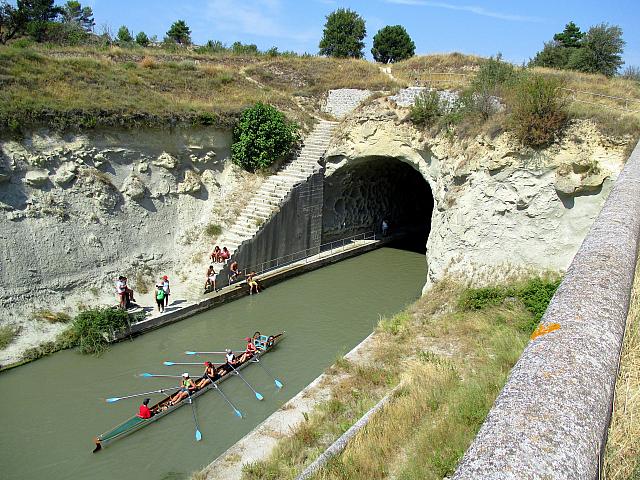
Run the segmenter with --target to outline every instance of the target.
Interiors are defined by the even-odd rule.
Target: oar
[[[263,365],[260,362],[259,358],[256,356],[254,360],[250,360],[256,363],[273,379],[275,384],[278,389],[282,388],[283,386],[282,382],[271,374],[269,370]]]
[[[203,363],[201,362],[176,362],[166,361],[162,363],[166,366],[181,365],[203,365]]]
[[[201,441],[202,437],[202,435],[199,429],[199,427],[196,415],[194,402],[192,400],[190,392],[187,390],[189,402],[192,406],[192,410],[195,426],[196,427],[195,434],[196,441]]]
[[[238,418],[243,418],[241,413],[233,404],[209,375],[205,373],[207,377],[212,383],[213,387],[221,394],[224,399],[234,411],[236,416],[240,417]]]
[[[264,397],[251,386],[237,369],[234,368],[231,364],[227,363],[230,367],[235,373],[235,374],[239,376],[250,389],[254,392],[255,396],[258,400],[263,400]]]
[[[107,398],[105,401],[108,403],[114,403],[120,400],[125,399],[136,397],[143,396],[156,393],[162,393],[166,391],[174,390],[176,388],[174,387],[172,388],[168,388],[156,390],[153,391],[130,395],[126,396],[116,397]]]
[[[149,378],[152,377],[161,377],[176,378],[180,378],[183,376],[181,375],[170,375],[156,374],[146,373],[142,373],[138,375],[141,377]]]
[[[185,351],[184,353],[187,355],[191,355],[208,354],[226,354],[226,352],[220,351]]]

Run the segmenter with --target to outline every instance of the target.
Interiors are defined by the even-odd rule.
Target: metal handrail
[[[309,258],[317,255],[319,260],[325,256],[330,256],[335,252],[340,250],[345,251],[347,246],[357,241],[376,240],[377,236],[375,232],[367,232],[354,235],[316,246],[307,248],[293,253],[271,259],[241,270],[241,273],[245,278],[249,272],[254,272],[258,275],[298,262],[304,261],[307,265]],[[228,280],[230,286],[233,282],[229,274]]]

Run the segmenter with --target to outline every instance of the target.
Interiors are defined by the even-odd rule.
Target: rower
[[[232,371],[238,362],[232,350],[230,349],[226,349],[226,362],[225,367],[227,371]]]
[[[152,414],[151,410],[148,408],[148,404],[150,400],[149,398],[146,398],[140,406],[139,408],[139,412],[137,416],[139,418],[143,419],[147,419],[151,418]]]
[[[194,381],[190,378],[188,373],[186,372],[182,374],[182,378],[180,384],[180,389],[178,393],[171,399],[169,403],[171,406],[175,405],[185,398],[190,396],[192,391],[198,390]]]
[[[251,358],[254,356],[257,350],[255,344],[254,346],[253,339],[250,337],[246,337],[245,340],[247,343],[246,349],[244,353],[240,356],[239,362],[242,363]]]
[[[213,380],[214,381],[221,377],[220,376],[217,371],[217,369],[213,363],[208,360],[205,364],[205,370],[202,379],[196,384],[198,389],[202,388]]]

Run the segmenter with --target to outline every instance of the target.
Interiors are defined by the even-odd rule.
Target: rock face
[[[624,142],[606,138],[588,121],[579,121],[570,126],[562,142],[541,151],[534,151],[521,147],[507,132],[493,139],[482,136],[465,140],[452,140],[442,135],[432,137],[417,130],[405,120],[407,110],[396,110],[392,104],[383,99],[366,107],[357,117],[346,120],[339,129],[341,133],[327,153],[326,175],[337,176],[353,165],[382,158],[394,159],[412,166],[429,185],[435,207],[431,219],[431,230],[427,244],[428,286],[448,273],[465,277],[483,283],[499,280],[501,275],[520,268],[563,270],[567,267],[599,211],[624,162]],[[385,212],[372,212],[366,222],[374,225]],[[412,196],[416,192],[406,191],[405,195]]]
[[[258,177],[243,173],[229,161],[230,132],[207,129],[190,129],[186,131],[95,131],[90,133],[61,135],[44,130],[32,133],[22,140],[0,139],[0,171],[8,177],[0,186],[0,324],[24,319],[24,334],[0,355],[0,364],[17,359],[22,350],[48,339],[60,330],[31,320],[32,312],[41,308],[66,309],[72,314],[78,303],[88,305],[115,304],[113,279],[122,274],[127,275],[136,290],[143,290],[163,273],[173,278],[172,289],[178,296],[188,281],[202,282],[200,277],[192,278],[182,270],[208,253],[211,240],[204,233],[209,222],[226,227],[247,197],[234,192],[251,192]],[[153,300],[140,293],[143,304],[150,304]]]

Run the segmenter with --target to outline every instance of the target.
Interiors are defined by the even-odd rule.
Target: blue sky
[[[354,9],[365,19],[367,28],[366,51],[369,59],[372,39],[377,30],[386,25],[403,25],[416,43],[416,54],[457,51],[488,56],[501,52],[505,59],[517,63],[525,62],[572,19],[585,31],[591,25],[604,22],[621,26],[627,43],[624,58],[627,64],[640,66],[640,1],[636,0],[545,0],[523,1],[471,0],[371,0],[349,1],[322,0],[87,0],[80,3],[92,6],[98,29],[107,23],[114,33],[123,23],[135,32],[142,31],[161,38],[175,19],[184,19],[191,28],[193,41],[201,44],[212,38],[230,44],[237,40],[258,45],[263,50],[275,45],[281,50],[316,53],[326,15],[340,7]]]

